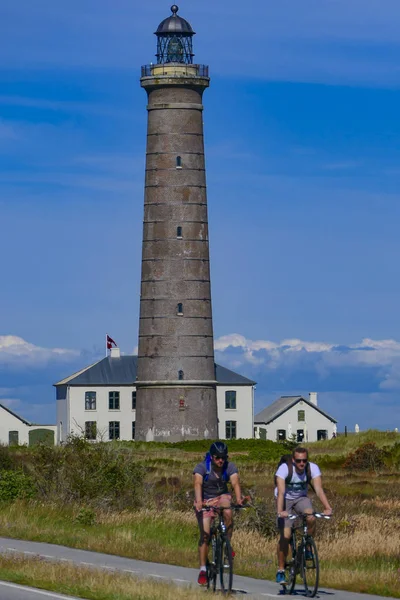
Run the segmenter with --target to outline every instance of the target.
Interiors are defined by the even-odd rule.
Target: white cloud
[[[70,362],[80,356],[80,351],[61,348],[44,348],[28,342],[21,337],[10,335],[4,335],[0,337],[0,365],[5,366],[23,366],[42,367],[49,362],[56,361]]]
[[[305,341],[298,339],[286,339],[279,342],[273,342],[269,340],[250,340],[239,334],[235,333],[215,339],[215,348],[217,359],[237,369],[241,367],[248,370],[254,376],[270,378],[274,381],[278,378],[283,381],[288,381],[292,384],[306,375],[312,382],[312,373],[318,382],[337,380],[336,385],[340,384],[341,379],[346,381],[348,386],[350,379],[352,387],[357,389],[357,381],[360,388],[366,385],[365,380],[367,376],[370,386],[383,390],[400,389],[400,342],[392,339],[382,340],[363,339],[360,343],[344,345],[315,341]]]

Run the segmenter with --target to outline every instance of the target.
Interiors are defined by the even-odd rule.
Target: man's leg
[[[196,514],[198,521],[200,534],[199,545],[199,565],[201,570],[205,570],[207,561],[208,553],[208,547],[210,535],[211,517],[207,513],[199,512]]]
[[[224,521],[227,531],[227,536],[230,541],[233,533],[233,514],[231,509],[227,509],[230,507],[232,499],[230,494],[224,494],[219,497],[218,507],[225,508],[223,512]]]
[[[278,571],[284,571],[285,569],[286,562],[289,548],[289,544],[291,536],[291,527],[286,527],[282,526],[280,530],[280,535],[278,543],[278,548],[277,552],[278,556]]]
[[[295,511],[299,514],[303,514],[310,515],[307,519],[308,531],[310,535],[314,536],[316,531],[316,519],[313,515],[313,508],[311,500],[307,497],[303,497],[298,500],[294,506]]]

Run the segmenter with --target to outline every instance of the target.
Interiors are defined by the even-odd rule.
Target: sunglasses
[[[301,463],[307,463],[308,461],[308,459],[294,459],[294,462],[298,464]]]
[[[226,458],[227,457],[213,456],[213,459],[216,460],[225,460]]]

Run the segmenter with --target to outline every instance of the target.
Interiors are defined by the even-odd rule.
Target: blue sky
[[[193,23],[196,61],[210,65],[212,81],[204,96],[216,360],[258,380],[256,410],[281,394],[319,391],[320,406],[339,419],[339,427],[400,427],[400,324],[397,313],[400,302],[399,254],[400,106],[400,3],[395,0],[303,0],[254,0],[246,5],[235,0],[204,3],[182,0],[179,13]],[[32,420],[44,422],[55,419],[53,382],[101,356],[107,330],[127,354],[137,344],[146,116],[146,97],[139,84],[140,65],[154,61],[156,26],[169,12],[169,3],[120,0],[72,0],[66,5],[43,0],[0,5],[1,38],[0,47],[0,188],[2,291],[0,295],[0,401]]]

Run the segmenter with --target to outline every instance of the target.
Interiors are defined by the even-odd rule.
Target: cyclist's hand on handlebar
[[[196,511],[201,511],[203,507],[203,501],[201,500],[195,500],[194,505]]]
[[[330,509],[325,509],[323,512],[324,515],[328,516],[332,516],[333,511],[332,508],[328,508]]]
[[[282,511],[279,513],[279,517],[282,518],[288,518],[289,514],[288,511]]]

